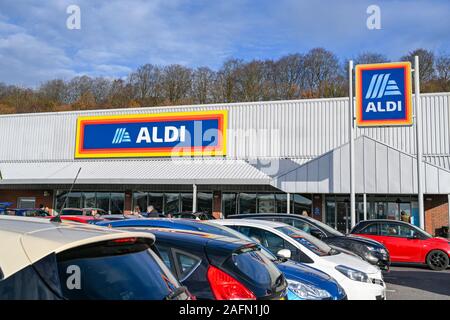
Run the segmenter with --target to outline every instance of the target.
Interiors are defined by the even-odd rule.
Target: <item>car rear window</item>
[[[59,273],[64,297],[68,299],[82,300],[89,299],[114,300],[162,300],[178,289],[180,285],[168,269],[147,244],[143,242],[137,242],[133,244],[117,243],[112,240],[99,245],[77,248],[57,255]]]
[[[253,247],[233,254],[228,258],[224,265],[227,266],[231,266],[241,274],[251,281],[259,286],[270,287],[274,287],[282,275],[274,263],[256,247]]]

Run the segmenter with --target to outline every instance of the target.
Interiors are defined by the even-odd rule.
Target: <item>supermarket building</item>
[[[342,231],[350,227],[349,107],[347,98],[324,99],[125,109],[8,115],[0,116],[0,202],[12,202],[14,207],[37,207],[41,204],[59,210],[65,201],[65,207],[100,207],[113,213],[130,212],[138,205],[142,211],[150,204],[163,212],[190,211],[195,210],[227,215],[237,213],[271,212],[300,214],[304,211]],[[382,218],[399,219],[402,211],[410,215],[413,223],[418,224],[417,185],[415,127],[398,127],[357,128],[355,134],[355,163],[357,220]],[[421,94],[423,143],[425,227],[432,234],[450,223],[450,93]],[[67,194],[80,168],[79,176],[71,193]]]

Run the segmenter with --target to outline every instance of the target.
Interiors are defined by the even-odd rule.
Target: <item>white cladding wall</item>
[[[417,193],[417,166],[416,157],[364,136],[360,136],[355,142],[355,193],[384,194],[412,194]],[[350,193],[350,185],[349,144],[347,143],[310,161],[303,165],[293,166],[289,170],[275,178],[272,183],[276,187],[286,192],[317,193],[332,193],[343,194]],[[431,194],[450,194],[450,171],[425,162],[424,167],[424,193]]]
[[[240,159],[276,157],[289,158],[314,158],[348,142],[348,103],[346,98],[302,100],[289,101],[190,106],[125,109],[73,112],[52,113],[0,116],[0,161],[65,161],[74,159],[76,120],[79,115],[135,114],[186,111],[213,110],[229,110],[227,149],[227,158]],[[423,140],[424,154],[429,162],[450,163],[450,92],[440,94],[427,94],[422,96]],[[411,154],[415,154],[415,127],[398,127],[396,128],[366,128],[357,130],[358,136],[363,134],[374,139]]]

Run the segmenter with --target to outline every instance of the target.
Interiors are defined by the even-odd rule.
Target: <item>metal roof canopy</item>
[[[0,169],[2,173],[2,178],[0,185],[29,184],[71,184],[79,168],[82,168],[76,184],[164,184],[168,185],[199,184],[250,184],[257,185],[261,184],[270,185],[271,178],[245,161],[241,160],[213,159],[189,159],[169,158],[171,159],[145,160],[99,160],[55,162],[19,162],[0,163]]]
[[[416,157],[389,146],[366,136],[361,136],[355,140],[355,167],[356,193],[383,194],[417,194],[417,186]],[[295,193],[325,193],[348,194],[350,190],[349,142],[274,178],[272,185],[286,192]],[[450,171],[424,161],[424,194],[450,194]]]

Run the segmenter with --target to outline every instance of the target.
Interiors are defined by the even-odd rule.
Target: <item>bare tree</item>
[[[162,80],[162,87],[163,97],[170,103],[179,103],[183,101],[187,98],[191,88],[192,78],[192,69],[179,65],[175,64],[176,65],[169,65],[163,69]]]
[[[145,64],[129,75],[129,80],[135,91],[136,98],[144,104],[149,105],[155,105],[160,100],[161,96],[161,72],[160,68],[154,65],[150,64]]]
[[[197,103],[204,104],[213,102],[213,89],[215,78],[216,77],[215,72],[210,69],[206,67],[200,67],[195,70],[192,77],[192,97],[194,102]]]
[[[410,52],[406,55],[401,58],[402,61],[409,61],[414,66],[414,57],[417,56],[419,57],[419,61],[420,77],[421,82],[426,82],[431,81],[435,77],[434,60],[434,53],[423,48],[419,48]]]
[[[358,55],[354,60],[355,65],[360,64],[367,64],[384,63],[389,61],[389,60],[385,55],[377,53],[369,52],[363,52]]]
[[[266,79],[265,74],[265,66],[264,62],[258,60],[254,60],[249,63],[244,64],[240,66],[237,70],[237,79],[236,83],[238,95],[238,99],[241,101],[259,101],[263,99],[264,94],[264,88]]]
[[[228,59],[223,65],[217,73],[213,91],[214,99],[217,102],[227,103],[234,102],[238,101],[237,85],[238,75],[238,70],[241,66],[243,64],[241,60],[235,59]]]
[[[304,66],[304,56],[300,54],[292,54],[283,57],[273,63],[273,68],[270,75],[272,80],[275,99],[284,99],[282,100],[294,99],[300,97],[301,90],[304,88],[305,79]]]
[[[332,85],[339,75],[339,63],[335,54],[322,48],[315,48],[306,53],[304,61],[305,81],[306,89],[310,90],[312,96],[320,97],[324,97],[328,86]]]
[[[440,86],[439,90],[446,91],[450,90],[450,55],[448,54],[442,54],[437,57],[435,65],[436,65],[437,78],[439,82]]]
[[[65,101],[66,93],[66,89],[67,91],[66,85],[63,80],[59,79],[54,79],[56,80],[50,80],[41,85],[38,90],[38,94],[43,98],[51,101],[55,103],[56,104],[63,104]]]

